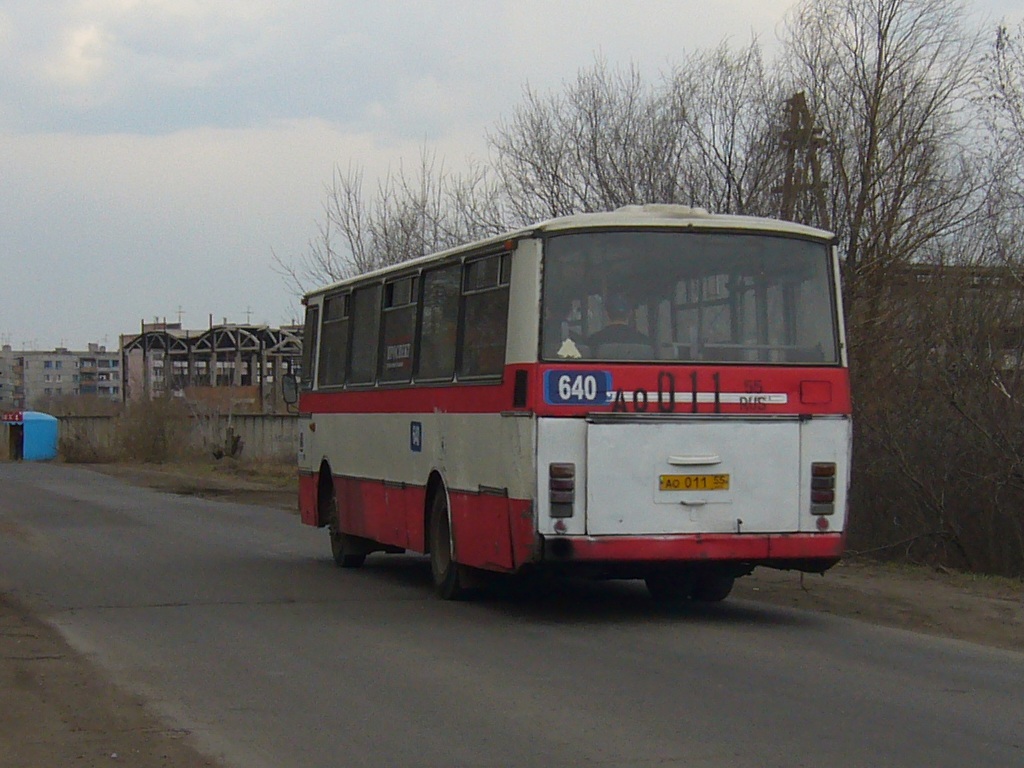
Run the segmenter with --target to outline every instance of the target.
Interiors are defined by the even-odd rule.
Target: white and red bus
[[[610,578],[643,578],[655,599],[715,601],[727,597],[735,579],[759,566],[823,573],[843,552],[851,446],[851,403],[834,236],[825,231],[769,219],[718,215],[679,206],[652,205],[558,219],[339,282],[307,294],[298,451],[301,522],[329,529],[334,558],[341,567],[358,567],[371,551],[429,553],[434,583],[443,598],[459,597],[478,570],[510,573],[546,568]]]

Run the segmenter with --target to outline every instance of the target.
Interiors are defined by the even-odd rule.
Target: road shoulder
[[[7,768],[35,768],[39,766],[128,764],[137,768],[212,767],[219,765],[190,747],[187,732],[167,729],[149,712],[141,699],[128,695],[107,679],[88,659],[74,651],[59,634],[11,597],[0,594],[0,713],[0,766]]]

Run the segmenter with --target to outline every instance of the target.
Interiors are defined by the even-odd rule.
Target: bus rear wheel
[[[719,602],[725,600],[732,591],[735,581],[735,576],[715,573],[706,573],[698,575],[694,582],[692,593],[692,600],[699,602]]]
[[[448,506],[444,489],[439,486],[434,493],[431,505],[429,536],[430,558],[432,580],[436,591],[441,598],[447,600],[457,600],[465,596],[466,591],[461,579],[461,568],[453,559],[453,539],[451,532]]]
[[[687,570],[652,573],[645,578],[645,583],[649,593],[657,604],[667,606],[680,605],[689,601],[693,592],[695,581],[693,573]]]

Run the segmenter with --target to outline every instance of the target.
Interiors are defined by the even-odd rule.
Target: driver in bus
[[[587,344],[591,351],[598,356],[602,356],[606,354],[601,352],[601,347],[608,345],[617,345],[641,346],[651,351],[651,342],[649,337],[629,325],[629,321],[632,309],[630,302],[622,293],[612,292],[607,297],[604,303],[604,310],[608,320],[606,325],[587,339]]]

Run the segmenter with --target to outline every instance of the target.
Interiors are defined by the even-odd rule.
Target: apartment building
[[[21,409],[39,408],[56,398],[91,396],[119,402],[123,396],[122,374],[119,350],[107,351],[104,345],[90,343],[87,350],[77,351],[61,347],[46,351],[16,350],[5,344],[0,351],[0,408]]]

